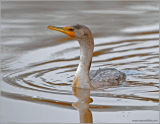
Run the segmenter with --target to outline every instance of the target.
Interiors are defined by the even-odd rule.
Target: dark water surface
[[[159,55],[158,42],[159,38],[158,9],[156,2],[111,2],[109,1],[103,2],[88,1],[76,2],[7,2],[2,2],[2,38],[1,42],[2,54],[1,53],[2,61],[1,65],[2,73],[1,113],[1,122],[6,123],[12,122],[19,123],[44,123],[63,122],[74,123],[85,122],[112,123],[116,122],[127,123],[135,122],[158,123],[159,119],[158,105],[159,99],[159,82],[158,78],[159,68]],[[95,38],[95,44],[94,55],[91,69],[97,69],[100,67],[110,67],[119,69],[127,74],[127,81],[125,85],[106,88],[92,91],[84,90],[78,90],[72,89],[72,83],[77,66],[79,62],[79,46],[77,42],[65,35],[58,32],[48,30],[47,25],[65,26],[69,26],[74,24],[83,24],[88,26],[92,31]]]

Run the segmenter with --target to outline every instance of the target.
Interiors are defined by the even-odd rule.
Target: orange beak
[[[76,34],[75,34],[74,30],[70,30],[74,28],[72,27],[58,27],[52,26],[48,26],[48,29],[54,30],[65,33],[66,34],[73,38],[74,38]]]

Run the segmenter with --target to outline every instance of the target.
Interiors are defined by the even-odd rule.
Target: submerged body
[[[121,72],[114,68],[101,68],[103,69],[95,70],[91,70],[90,73],[90,79],[91,83],[94,88],[100,88],[109,86],[113,86],[121,84],[124,82],[125,82],[126,76],[123,72]]]
[[[94,40],[91,32],[88,27],[87,27],[83,25],[74,25],[76,26],[64,27],[60,27],[48,26],[49,29],[56,30],[64,33],[72,37],[77,39],[79,43],[80,47],[80,62],[77,69],[75,76],[74,83],[74,87],[91,89],[92,88],[101,88],[103,87],[116,85],[120,84],[125,81],[126,77],[126,75],[122,72],[121,72],[116,69],[112,68],[108,68],[100,69],[96,71],[95,70],[91,71],[90,70],[91,63],[92,61],[94,46]]]

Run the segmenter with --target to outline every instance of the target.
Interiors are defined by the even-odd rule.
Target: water
[[[2,74],[1,111],[1,123],[7,123],[11,122],[20,123],[49,123],[60,122],[76,123],[83,122],[106,123],[114,123],[118,122],[125,123],[139,122],[152,123],[159,123],[158,109],[159,95],[159,79],[158,75],[159,71],[158,46],[159,35],[158,12],[158,5],[154,2],[131,2],[127,1],[113,2],[109,1],[103,2],[90,1],[72,2],[58,2],[54,1],[46,2],[11,2],[2,1],[2,25],[1,56],[2,60],[1,65]],[[79,62],[79,47],[78,43],[64,34],[46,29],[48,25],[64,26],[69,26],[74,24],[83,24],[88,26],[92,31],[95,38],[95,44],[94,55],[91,69],[97,69],[105,67],[110,67],[118,69],[127,74],[127,81],[125,85],[116,86],[92,91],[86,90],[78,90],[72,89],[72,83],[77,66]]]

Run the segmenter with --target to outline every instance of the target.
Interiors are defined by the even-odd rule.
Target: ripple
[[[117,65],[121,65],[122,69],[125,71],[135,68],[129,75],[134,75],[131,77],[129,77],[128,83],[133,85],[131,87],[140,86],[156,86],[158,80],[156,77],[155,71],[150,72],[149,64],[157,63],[158,67],[158,60],[156,57],[158,54],[158,37],[157,32],[154,26],[150,26],[150,28],[146,28],[142,31],[148,31],[142,33],[142,32],[138,34],[134,32],[134,31],[130,33],[138,36],[134,37],[120,37],[100,38],[96,38],[95,41],[102,41],[97,44],[96,42],[95,52],[92,54],[94,55],[92,67],[93,69],[99,67],[100,64],[102,67],[109,66],[120,67]],[[32,62],[28,63],[34,63],[26,66],[29,66],[22,71],[17,73],[11,74],[5,77],[4,80],[10,84],[17,87],[51,93],[61,94],[72,94],[72,88],[71,88],[75,70],[78,65],[79,57],[79,48],[73,45],[70,49],[71,42],[65,44],[66,48],[63,48],[63,44],[59,45],[56,50],[54,54],[66,55],[69,57],[60,56],[63,57],[58,59],[48,60],[40,63]],[[24,60],[32,55],[33,57],[37,55],[41,50],[41,54],[48,50],[48,54],[47,59],[51,52],[54,47],[46,48],[47,49],[33,51],[27,55],[27,54],[19,59]],[[144,98],[142,97],[129,95],[128,97],[123,95],[121,96],[115,96],[120,99],[121,97],[134,99],[135,98],[141,100],[145,100],[149,99],[153,101],[158,101],[151,98]],[[77,51],[75,57],[70,58],[70,54],[74,51]],[[153,33],[148,33],[151,28]],[[144,74],[143,69],[148,70]],[[132,73],[135,71],[139,72],[138,74]],[[128,32],[129,29],[123,30]],[[61,63],[63,64],[60,67],[59,64]],[[151,79],[145,77],[147,77],[153,78]],[[152,83],[154,85],[149,85]],[[141,32],[141,27],[140,30]],[[72,64],[75,63],[77,64]],[[113,98],[113,93],[112,96]]]
[[[10,98],[19,100],[23,100],[37,103],[43,104],[52,105],[63,108],[74,109],[72,104],[73,104],[72,102],[62,101],[60,101],[52,99],[48,99],[39,97],[35,97],[24,95],[17,94],[13,93],[2,92],[2,96],[4,96]],[[137,110],[138,107],[138,110],[153,110],[158,111],[158,106],[138,106],[140,105],[134,106],[124,106],[108,105],[99,105],[93,104],[88,107],[91,108],[92,111],[130,111]]]

